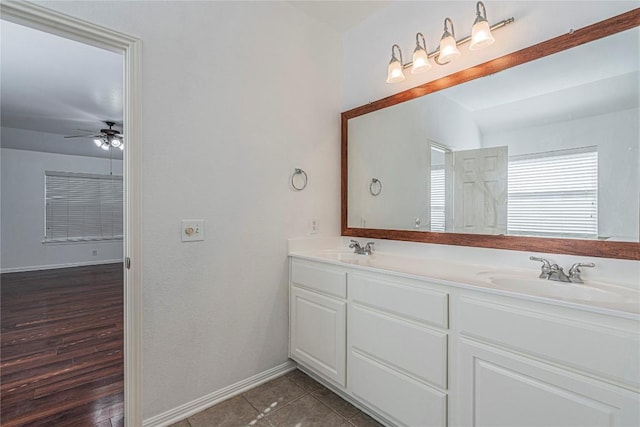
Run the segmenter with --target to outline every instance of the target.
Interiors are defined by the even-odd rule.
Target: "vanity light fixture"
[[[411,72],[412,74],[420,73],[428,71],[431,67],[427,51],[426,42],[423,34],[419,32],[416,35],[416,47],[413,53]],[[420,45],[420,39],[423,42]]]
[[[439,50],[439,54],[437,58],[436,63],[440,65],[450,62],[460,56],[460,52],[457,48],[457,43],[455,39],[454,25],[450,18],[446,17],[444,21],[444,31],[440,41]],[[447,25],[447,20],[451,27],[451,34],[449,31]]]
[[[478,1],[476,7],[476,18],[472,30],[471,41],[469,49],[472,50],[478,50],[491,45],[495,42],[495,39],[491,33],[491,32],[486,15],[486,10],[482,1]]]
[[[392,47],[392,56],[388,68],[387,83],[394,83],[403,81],[405,78],[403,71],[403,67],[402,54],[400,47],[395,43]],[[397,49],[400,59],[396,57],[394,52],[394,48],[398,48]]]
[[[486,9],[482,1],[478,1],[476,5],[476,17],[472,29],[472,34],[459,40],[455,40],[455,32],[452,20],[447,17],[444,21],[444,29],[438,50],[428,53],[424,36],[421,32],[416,34],[416,47],[413,54],[412,62],[403,63],[401,49],[396,43],[392,47],[392,56],[388,68],[387,83],[402,82],[405,78],[403,69],[410,68],[412,75],[428,71],[431,67],[429,59],[433,58],[435,63],[439,65],[445,65],[461,55],[458,46],[470,42],[470,51],[479,50],[496,42],[491,32],[515,21],[513,17],[501,21],[490,27],[487,19]],[[396,49],[398,54],[396,57]]]

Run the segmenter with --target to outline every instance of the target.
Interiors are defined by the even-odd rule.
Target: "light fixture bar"
[[[503,27],[514,22],[514,18],[512,17],[507,19],[506,19],[499,22],[490,27],[491,32],[492,31]],[[459,40],[456,40],[456,47],[467,43],[471,41],[471,34]],[[436,57],[439,53],[439,48],[427,54],[427,57],[430,59]],[[413,66],[413,61],[401,65],[404,70]],[[444,65],[443,63],[438,65]]]

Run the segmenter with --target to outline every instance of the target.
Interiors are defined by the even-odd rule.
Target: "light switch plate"
[[[205,240],[205,233],[204,220],[181,220],[181,238],[182,242],[186,242],[201,241]]]

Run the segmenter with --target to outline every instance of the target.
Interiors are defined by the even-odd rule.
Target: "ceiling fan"
[[[113,129],[115,122],[109,121],[104,122],[108,127],[108,129],[100,129],[100,131],[93,134],[93,131],[85,130],[92,133],[88,135],[78,135],[66,136],[63,138],[94,138],[94,143],[100,148],[106,151],[110,150],[112,148],[119,148],[120,150],[124,150],[124,135],[122,135],[120,131]],[[78,130],[84,130],[83,128]]]

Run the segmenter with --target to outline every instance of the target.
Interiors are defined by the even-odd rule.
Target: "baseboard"
[[[85,266],[98,265],[118,263],[122,263],[124,261],[121,259],[117,259],[113,260],[91,261],[60,264],[33,266],[6,268],[0,269],[0,273],[4,273],[25,272],[34,271],[55,269],[76,267]]]
[[[170,425],[197,413],[227,399],[235,396],[247,390],[257,386],[296,369],[297,364],[290,360],[289,361],[263,372],[214,392],[147,419],[143,421],[143,427],[162,427]]]

